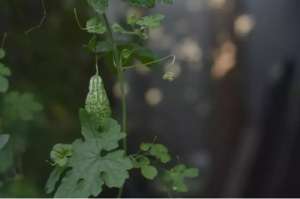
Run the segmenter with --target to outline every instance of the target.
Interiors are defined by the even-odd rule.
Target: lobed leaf
[[[185,165],[181,164],[167,171],[166,172],[163,180],[172,191],[179,192],[187,192],[188,190],[188,188],[185,182],[185,179],[188,178],[194,178],[198,176],[198,169],[196,168],[187,168]]]
[[[66,165],[66,169],[68,169],[62,177],[61,181],[55,193],[55,197],[62,197],[69,198],[78,197],[85,198],[91,196],[95,197],[101,193],[104,185],[110,188],[120,188],[125,182],[125,181],[129,176],[128,170],[130,170],[133,166],[128,156],[126,156],[125,151],[118,149],[120,140],[124,138],[125,134],[120,132],[120,127],[116,121],[110,118],[106,119],[101,127],[95,119],[95,115],[88,113],[85,109],[80,109],[80,118],[84,140],[76,140],[72,145],[72,155]],[[55,184],[58,182],[62,174],[57,171],[53,171],[52,175],[50,175],[49,182],[46,187],[50,192],[54,191]]]
[[[155,14],[155,15],[146,16],[141,18],[136,21],[136,24],[145,28],[156,28],[160,26],[163,19],[165,18],[164,15],[159,14]]]

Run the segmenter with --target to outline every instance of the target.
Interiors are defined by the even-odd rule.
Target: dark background
[[[162,80],[163,67],[150,73],[144,70],[127,73],[128,86],[129,126],[129,149],[135,151],[139,142],[152,140],[154,136],[158,136],[158,141],[167,145],[178,160],[199,168],[201,177],[190,182],[191,189],[189,193],[174,196],[206,197],[300,197],[299,181],[300,177],[299,143],[300,139],[300,71],[299,67],[300,57],[300,0],[177,0],[173,6],[160,6],[147,12],[161,12],[167,16],[163,27],[152,32],[149,47],[158,51],[161,56],[172,54],[177,56],[175,71],[178,76],[173,83]],[[41,2],[37,0],[0,0],[0,33],[8,32],[8,37],[5,45],[8,55],[6,61],[13,71],[11,82],[12,87],[22,91],[29,91],[35,94],[44,107],[45,119],[41,128],[32,130],[27,149],[23,158],[24,178],[10,182],[10,186],[0,190],[12,197],[45,197],[43,188],[51,168],[47,162],[51,148],[55,143],[62,142],[70,143],[75,138],[79,137],[80,128],[77,114],[78,108],[83,106],[88,84],[89,77],[94,73],[93,58],[83,47],[90,37],[84,32],[79,30],[73,15],[73,7],[77,8],[83,23],[93,12],[86,5],[85,1],[65,0],[46,0],[47,18],[43,25],[28,35],[24,34],[27,29],[39,23],[42,16]],[[142,178],[136,177],[126,184],[125,195],[129,197],[141,197],[166,196],[160,192],[158,184],[145,183]],[[119,117],[119,99],[117,95],[115,81],[105,68],[103,74],[116,117]],[[113,0],[109,11],[111,19],[121,20],[129,9],[125,4]]]

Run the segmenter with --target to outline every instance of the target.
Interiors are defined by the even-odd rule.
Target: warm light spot
[[[247,14],[243,15],[242,15],[236,18],[234,25],[235,33],[240,36],[245,36],[249,34],[254,27],[255,26],[255,22],[253,18],[249,15],[245,15]]]
[[[220,48],[216,54],[215,58],[214,59],[214,64],[212,68],[212,76],[217,79],[223,78],[227,73],[233,69],[236,63],[236,46],[230,41],[225,41]]]
[[[150,89],[145,93],[145,97],[146,103],[150,105],[151,106],[155,106],[157,105],[162,101],[163,95],[160,89],[156,88],[152,88]]]
[[[226,0],[209,0],[208,3],[209,7],[213,8],[214,9],[220,9],[224,7],[226,3]]]
[[[175,51],[176,57],[180,58],[179,59],[193,63],[198,63],[201,61],[202,57],[202,50],[198,44],[199,43],[195,40],[191,38],[186,38],[184,41],[177,45],[174,51]]]
[[[117,98],[121,98],[122,94],[120,85],[119,83],[115,83],[114,87],[113,88],[113,93]],[[129,85],[127,84],[125,84],[124,89],[124,90],[125,93],[123,94],[127,95],[129,92]]]

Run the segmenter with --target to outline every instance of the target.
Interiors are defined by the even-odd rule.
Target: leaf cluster
[[[161,181],[168,190],[168,192],[172,191],[177,192],[187,192],[188,190],[185,180],[187,178],[194,178],[198,176],[198,168],[187,168],[184,164],[179,164],[170,169],[166,169],[167,165],[171,160],[171,156],[168,151],[167,147],[161,144],[147,143],[141,143],[140,148],[141,152],[137,154],[132,156],[131,158],[133,162],[134,168],[140,169],[141,174],[148,180],[154,180],[160,173],[162,177]]]
[[[173,0],[128,0],[129,3],[133,6],[141,7],[146,8],[151,8],[155,7],[157,3],[167,4],[171,4],[175,1]]]
[[[129,175],[128,171],[132,168],[132,164],[128,156],[126,156],[125,151],[119,148],[119,141],[125,137],[125,134],[121,132],[120,127],[116,121],[110,118],[107,119],[103,126],[96,122],[95,115],[88,113],[85,109],[80,109],[80,119],[82,127],[82,134],[84,138],[76,140],[70,145],[55,145],[51,153],[51,158],[54,163],[55,167],[50,175],[46,187],[47,194],[55,191],[55,197],[81,197],[98,196],[102,191],[104,186],[111,188],[120,188],[125,182]]]

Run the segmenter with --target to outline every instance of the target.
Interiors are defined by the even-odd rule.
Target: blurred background
[[[157,135],[158,141],[168,146],[171,152],[178,160],[199,168],[200,177],[189,182],[191,188],[189,193],[173,195],[179,197],[300,197],[300,157],[300,77],[300,23],[300,0],[176,0],[173,6],[159,6],[148,11],[143,10],[144,14],[160,12],[167,16],[162,27],[151,31],[148,46],[162,56],[173,54],[178,58],[172,69],[176,76],[176,80],[172,82],[162,80],[163,71],[169,69],[167,64],[151,72],[145,68],[126,73],[129,121],[129,149],[134,152],[141,141],[150,142]],[[49,162],[49,153],[54,143],[70,143],[81,135],[78,117],[78,108],[83,106],[87,91],[89,78],[94,72],[93,56],[86,51],[83,46],[91,37],[79,29],[73,15],[73,8],[77,8],[80,19],[84,22],[93,11],[86,6],[86,1],[64,0],[45,0],[47,15],[44,25],[27,35],[23,32],[40,22],[43,12],[41,2],[37,0],[0,0],[0,33],[8,32],[5,48],[8,54],[5,62],[12,69],[11,88],[23,92],[31,92],[43,106],[43,113],[26,128],[26,140],[18,162],[22,162],[22,171],[17,170],[18,175],[0,175],[0,179],[5,177],[6,181],[1,184],[0,197],[45,197],[44,186],[51,169]],[[125,197],[165,197],[158,183],[146,183],[141,176],[126,184]],[[102,74],[117,118],[120,114],[118,84],[104,68]],[[130,11],[126,4],[116,0],[112,0],[109,12],[110,18],[119,21]],[[0,156],[0,165],[8,160]],[[12,127],[17,128],[19,123],[15,123]]]

